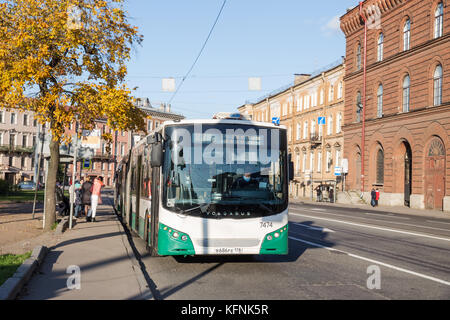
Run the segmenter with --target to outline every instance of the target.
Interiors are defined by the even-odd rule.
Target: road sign
[[[342,167],[336,166],[334,170],[335,176],[341,176],[342,174]]]
[[[273,117],[272,119],[272,123],[276,125],[279,125],[280,123],[280,118],[278,117]]]
[[[90,159],[84,159],[83,162],[83,169],[90,169],[91,167],[91,163]]]
[[[342,158],[342,173],[347,174],[348,172],[348,159],[344,158],[343,160]]]
[[[326,118],[324,117],[318,117],[318,124],[321,125],[325,125],[326,123]]]

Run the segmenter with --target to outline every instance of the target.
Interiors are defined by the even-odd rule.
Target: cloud
[[[327,34],[327,35],[331,35],[335,33],[340,32],[340,18],[339,16],[335,16],[329,20],[326,24],[322,26],[321,30]]]

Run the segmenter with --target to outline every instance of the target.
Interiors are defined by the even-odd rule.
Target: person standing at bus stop
[[[87,221],[90,221],[90,218],[88,218],[88,215],[91,204],[91,194],[92,182],[91,182],[89,177],[87,175],[84,182],[81,187],[82,191],[82,204],[84,207],[86,218]]]
[[[101,196],[101,190],[104,185],[103,182],[103,177],[99,176],[98,177],[94,179],[94,181],[93,185],[91,189],[92,190],[91,201],[91,207],[90,216],[88,217],[88,221],[89,221],[95,222],[96,213],[98,205],[102,203]]]

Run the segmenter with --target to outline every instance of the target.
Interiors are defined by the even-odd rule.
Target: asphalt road
[[[450,220],[404,215],[359,209],[305,204],[290,204],[289,256],[176,257],[150,257],[146,251],[144,241],[133,235],[133,244],[140,254],[145,275],[157,299],[202,300],[260,300],[375,299],[450,299]]]

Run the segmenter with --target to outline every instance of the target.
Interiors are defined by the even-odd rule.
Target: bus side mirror
[[[293,181],[294,179],[294,164],[292,160],[292,156],[290,153],[288,156],[288,166],[289,164],[288,169],[289,169],[288,171],[289,181]]]
[[[151,148],[151,156],[150,163],[152,168],[155,167],[160,167],[162,166],[163,156],[163,151],[162,144],[160,143],[155,143],[157,144],[153,144]]]

